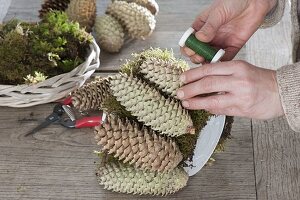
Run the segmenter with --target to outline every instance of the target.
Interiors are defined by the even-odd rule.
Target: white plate
[[[191,176],[195,175],[206,163],[209,159],[213,153],[217,145],[223,131],[223,130],[225,123],[226,116],[225,115],[221,115],[219,116],[215,116],[211,117],[207,124],[202,130],[197,141],[195,150],[194,151],[194,155],[191,163],[190,161],[186,162],[190,167],[186,167],[184,168],[190,177]]]

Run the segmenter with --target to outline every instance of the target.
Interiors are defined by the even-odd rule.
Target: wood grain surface
[[[20,109],[0,107],[0,199],[95,199],[99,200],[144,199],[192,199],[224,200],[231,199],[276,199],[281,200],[300,199],[299,188],[300,183],[299,178],[300,165],[299,152],[300,136],[289,129],[286,120],[282,118],[269,121],[255,121],[239,118],[235,119],[232,132],[232,139],[227,142],[225,152],[215,155],[216,161],[213,166],[204,168],[196,176],[191,177],[186,188],[176,194],[166,197],[138,196],[114,193],[106,190],[97,184],[95,172],[97,156],[92,152],[98,148],[94,141],[92,129],[67,129],[57,125],[52,125],[30,137],[24,137],[25,133],[39,124],[52,110],[54,104],[48,104],[33,107]],[[145,41],[137,40],[128,42],[119,54],[113,54],[101,53],[101,66],[98,73],[107,75],[117,70],[120,64],[132,53],[150,47],[172,48],[177,57],[181,57],[177,43],[182,34],[191,23],[200,10],[209,4],[212,0],[191,0],[187,1],[177,0],[158,0],[160,7],[160,12],[157,18],[157,28],[153,35]],[[289,12],[287,11],[282,22],[271,29],[259,30],[238,56],[239,59],[245,59],[253,64],[268,68],[275,68],[291,62],[291,53]],[[30,21],[37,21],[38,13],[42,0],[13,0],[5,19],[18,18]],[[99,15],[103,14],[109,0],[97,0],[97,11]]]
[[[62,128],[60,125],[52,125],[32,136],[28,137],[24,137],[25,133],[33,128],[41,122],[49,113],[54,105],[48,104],[29,108],[20,109],[8,108],[1,108],[0,119],[1,123],[0,130],[0,199],[121,199],[160,199],[159,197],[143,196],[135,196],[123,194],[119,194],[107,191],[97,184],[95,173],[96,163],[99,159],[93,152],[97,147],[93,138],[93,129],[83,129],[79,130]],[[232,139],[227,142],[226,151],[215,156],[216,161],[214,165],[210,167],[206,167],[199,173],[195,176],[190,178],[188,186],[181,191],[173,195],[162,198],[166,199],[256,199],[253,163],[253,154],[250,121],[243,119],[236,119],[232,133]]]

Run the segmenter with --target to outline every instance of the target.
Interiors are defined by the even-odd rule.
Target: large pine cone
[[[105,16],[96,17],[95,28],[96,39],[101,48],[108,52],[119,52],[124,42],[124,31],[122,27],[117,20],[112,17],[108,15],[104,15]]]
[[[154,15],[156,15],[159,11],[159,7],[156,1],[154,0],[124,0],[127,2],[133,2],[146,8]]]
[[[39,11],[39,17],[42,18],[50,11],[52,10],[65,11],[67,9],[70,2],[70,0],[45,0],[41,7],[41,9]]]
[[[169,136],[179,136],[188,133],[194,134],[194,129],[192,120],[187,111],[181,106],[180,102],[173,99],[167,99],[160,94],[156,89],[152,88],[148,85],[140,80],[134,77],[129,76],[125,74],[118,74],[120,75],[113,76],[110,82],[110,87],[113,94],[122,105],[135,116],[136,116],[138,120],[145,123],[145,125],[151,126],[152,129],[160,132]]]
[[[188,179],[188,174],[181,168],[176,168],[173,170],[165,173],[155,172],[140,170],[128,165],[119,163],[108,163],[103,166],[98,168],[97,173],[98,181],[100,185],[104,185],[104,189],[111,190],[116,192],[137,194],[144,195],[148,194],[153,195],[166,195],[174,193],[186,186]]]
[[[151,83],[155,83],[161,91],[173,97],[176,95],[176,91],[184,84],[179,80],[180,75],[185,71],[179,66],[178,67],[178,63],[166,61],[159,59],[155,58],[152,58],[145,60],[141,66],[140,67],[140,73],[142,73],[145,79],[149,80]]]
[[[148,36],[152,33],[155,28],[155,24],[156,22],[154,17],[151,12],[147,9],[135,3],[128,3],[124,1],[116,1],[111,4],[107,7],[106,13],[114,17],[120,21],[123,26],[124,26],[130,37],[135,38],[143,38]]]
[[[109,117],[107,122],[101,126],[95,127],[95,137],[98,142],[98,144],[102,146],[102,150],[107,150],[108,154],[114,154],[114,156],[126,163],[133,164],[136,168],[147,169],[151,171],[166,172],[174,169],[179,164],[182,159],[182,155],[175,142],[170,139],[158,135],[153,131],[146,127],[140,128],[137,123],[127,120],[126,121],[119,119]]]
[[[102,103],[104,102],[107,97],[111,96],[111,91],[109,87],[109,78],[98,78],[98,79],[85,85],[82,87],[74,91],[71,96],[72,96],[72,103],[76,109],[81,110],[79,111],[94,110],[99,110],[103,109],[102,107]]]
[[[67,9],[66,8],[66,12],[70,20],[75,21],[77,21],[80,25],[81,27],[85,27],[87,32],[91,32],[95,22],[96,14],[96,0],[71,0],[71,1]]]

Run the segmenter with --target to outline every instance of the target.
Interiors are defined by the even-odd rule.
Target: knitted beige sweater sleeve
[[[278,86],[282,104],[286,117],[291,128],[296,132],[300,132],[300,63],[296,63],[290,65],[284,66],[276,71],[277,79]],[[269,27],[278,23],[283,15],[285,4],[285,0],[278,0],[277,5],[270,12],[266,17],[264,23],[261,27]],[[293,31],[292,38],[293,42],[298,43],[294,46],[298,46],[299,40],[299,24],[297,16],[297,0],[291,0],[292,6],[291,13],[293,25]]]

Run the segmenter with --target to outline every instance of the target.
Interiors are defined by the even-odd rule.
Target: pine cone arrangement
[[[44,3],[42,5],[40,10],[39,11],[39,17],[42,18],[43,18],[45,14],[52,10],[65,11],[67,9],[70,2],[70,0],[44,0]]]
[[[156,23],[155,19],[151,12],[145,8],[135,3],[128,3],[124,1],[116,1],[109,5],[106,11],[107,14],[111,15],[120,21],[123,26],[124,26],[130,37],[135,38],[144,38],[150,35],[153,31],[155,27],[155,23]]]
[[[152,128],[154,130],[158,131],[171,137],[178,136],[189,133],[194,134],[193,123],[189,115],[185,109],[181,106],[180,102],[169,98],[167,99],[159,93],[156,89],[151,87],[137,78],[129,76],[125,74],[118,74],[120,75],[113,76],[110,82],[110,87],[113,94],[122,105],[141,121]]]
[[[171,139],[160,136],[149,128],[145,127],[140,128],[138,123],[131,121],[113,117],[109,117],[107,121],[104,125],[95,128],[95,137],[98,142],[98,145],[102,145],[102,150],[108,151],[108,154],[114,154],[114,156],[126,163],[133,165],[137,168],[153,171],[164,172],[172,170],[176,167],[182,159],[182,155],[175,142]]]
[[[153,30],[155,29],[156,21],[154,15],[156,15],[158,11],[158,5],[155,0],[127,0],[123,1],[115,0],[108,6],[106,11],[106,15],[99,18],[96,23],[95,34],[98,42],[102,48],[104,50],[108,52],[113,53],[120,51],[120,50],[123,45],[124,41],[124,37],[128,36],[135,39],[144,39],[152,34]],[[111,36],[116,39],[114,40],[111,38],[107,39],[107,35]],[[109,14],[110,18],[107,16]]]
[[[138,194],[162,195],[166,195],[174,193],[182,188],[186,186],[188,180],[188,176],[186,172],[181,168],[175,168],[174,170],[164,173],[153,172],[141,170],[138,170],[131,166],[119,163],[108,163],[103,166],[98,168],[97,173],[98,181],[100,185],[104,185],[104,189],[112,190],[116,192]]]
[[[86,28],[87,32],[91,32],[95,22],[96,14],[96,0],[71,0],[69,5],[67,9],[66,8],[66,12],[70,20],[79,22],[80,26]]]
[[[119,52],[124,43],[124,36],[125,34],[123,28],[119,22],[114,18],[108,15],[103,15],[105,16],[100,16],[96,18],[95,26],[96,38],[96,39],[99,44],[101,49],[107,49],[111,52]]]
[[[189,68],[184,61],[176,59],[170,51],[158,49],[149,49],[134,55],[134,59],[123,65],[120,73],[105,79],[99,79],[76,91],[73,97],[73,104],[81,110],[94,109],[106,110],[108,116],[107,121],[100,126],[95,128],[95,138],[100,149],[100,153],[105,159],[101,159],[104,164],[98,171],[98,180],[100,185],[104,185],[105,189],[126,193],[141,194],[164,195],[174,193],[186,185],[189,176],[182,170],[183,163],[192,157],[199,132],[205,125],[210,115],[204,111],[199,112],[195,111],[189,112],[182,107],[180,103],[174,96],[174,91],[182,85],[178,82],[178,75]]]

